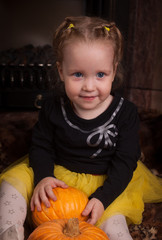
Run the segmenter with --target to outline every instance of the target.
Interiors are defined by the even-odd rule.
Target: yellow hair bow
[[[68,28],[68,29],[73,28],[74,28],[74,25],[71,23]]]
[[[110,28],[105,26],[104,27],[109,33],[110,29]]]

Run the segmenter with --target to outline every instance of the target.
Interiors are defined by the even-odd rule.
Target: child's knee
[[[4,180],[1,184],[0,189],[0,219],[1,233],[5,231],[13,225],[22,227],[26,218],[27,212],[27,204],[25,199],[12,185],[5,181]]]
[[[0,233],[0,240],[24,240],[24,228],[20,226],[14,225],[8,228],[2,233]]]
[[[129,232],[127,224],[124,216],[122,215],[115,215],[108,219],[102,224],[100,228],[105,232],[110,239],[111,240],[119,240],[117,239],[124,240],[132,240],[132,238]]]

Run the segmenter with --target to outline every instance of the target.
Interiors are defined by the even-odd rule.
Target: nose
[[[83,90],[86,91],[90,91],[88,92],[93,91],[95,90],[95,82],[93,78],[89,77],[89,78],[84,79],[83,86]]]

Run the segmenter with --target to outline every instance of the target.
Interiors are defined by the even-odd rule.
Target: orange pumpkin
[[[60,187],[57,187],[52,190],[57,198],[56,202],[51,199],[49,200],[51,205],[48,209],[44,204],[45,203],[41,203],[42,211],[38,212],[36,208],[35,209],[32,213],[32,219],[35,226],[37,226],[43,223],[44,222],[50,221],[56,219],[60,219],[67,218],[65,219],[74,218],[72,217],[77,218],[80,220],[85,220],[88,218],[81,215],[81,214],[88,202],[88,198],[86,194],[79,190],[75,188],[71,187],[64,189]]]
[[[84,239],[93,240],[109,240],[105,232],[104,232],[99,228],[92,225],[84,221],[79,221],[79,220],[75,218],[67,220],[68,219],[59,219],[47,222],[44,223],[37,227],[30,235],[28,239],[29,240],[47,240],[45,239],[52,240],[64,240],[68,239],[68,240],[72,239],[79,240],[86,240]]]

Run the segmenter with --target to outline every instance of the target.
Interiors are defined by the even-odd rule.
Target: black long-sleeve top
[[[45,102],[39,115],[39,119],[33,130],[32,144],[29,155],[30,165],[34,171],[35,186],[42,178],[49,176],[53,176],[53,170],[55,164],[61,165],[72,171],[80,173],[99,174],[107,174],[107,178],[102,187],[99,187],[90,197],[90,198],[94,197],[100,200],[103,204],[105,208],[122,193],[127,186],[133,176],[133,172],[136,168],[138,160],[140,156],[140,152],[138,132],[139,128],[139,120],[137,110],[134,104],[118,96],[114,96],[112,103],[103,113],[94,119],[86,120],[77,116],[74,112],[70,102],[67,98],[63,98],[53,97]]]

